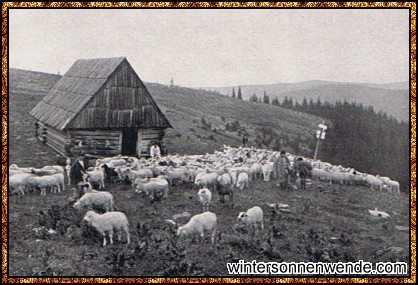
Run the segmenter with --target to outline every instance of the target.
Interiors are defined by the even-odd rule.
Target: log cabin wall
[[[51,147],[60,154],[65,156],[69,155],[69,151],[71,147],[72,141],[71,143],[71,138],[65,132],[61,132],[54,129],[45,125],[41,122],[37,121],[36,126],[36,137],[43,143]]]

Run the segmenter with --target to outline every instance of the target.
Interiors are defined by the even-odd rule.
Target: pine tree
[[[235,98],[236,98],[235,88],[233,88],[232,91],[232,96],[230,97]]]
[[[264,92],[263,103],[268,104],[270,104],[270,100],[268,94],[267,96],[265,89]]]
[[[302,102],[302,109],[303,111],[307,110],[308,106],[308,103],[306,98],[305,96]]]
[[[241,89],[241,86],[239,86],[238,89],[238,93],[237,97],[239,100],[243,100]]]
[[[280,105],[279,101],[277,97],[274,97],[273,101],[272,99],[272,105],[279,106],[280,106]]]
[[[259,100],[256,94],[255,93],[251,95],[253,96],[251,96],[249,101],[252,102],[258,103],[259,101]]]

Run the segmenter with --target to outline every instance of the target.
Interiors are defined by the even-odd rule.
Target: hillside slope
[[[308,81],[296,83],[283,83],[264,85],[243,85],[241,88],[244,100],[248,100],[252,94],[256,94],[261,99],[265,91],[271,100],[277,97],[280,103],[285,97],[292,98],[293,102],[297,102],[301,103],[305,97],[308,101],[311,99],[315,101],[319,98],[323,102],[329,102],[344,101],[361,103],[365,106],[373,106],[375,111],[381,111],[401,121],[409,121],[409,87],[408,82],[404,82],[388,84],[345,83],[322,81]],[[237,87],[208,87],[203,89],[212,90],[230,96],[233,88],[237,91]]]
[[[175,87],[170,87],[159,84],[148,83],[147,87],[158,104],[173,125],[174,129],[167,132],[167,144],[177,152],[184,153],[190,151],[194,153],[211,152],[225,144],[234,145],[240,145],[240,133],[246,131],[249,135],[250,146],[263,146],[262,142],[269,143],[263,147],[273,147],[277,143],[273,140],[287,138],[281,143],[282,147],[289,147],[298,140],[305,142],[308,148],[314,142],[313,138],[318,124],[324,121],[322,118],[270,105],[252,103],[238,100],[223,96],[217,93],[187,88]],[[227,124],[231,125],[235,122],[239,124],[238,131],[226,131]],[[266,138],[269,134],[271,138]]]
[[[313,152],[312,146],[315,142],[314,136],[318,123],[325,122],[322,118],[265,104],[257,104],[233,99],[214,92],[173,86],[173,87],[152,83],[145,83],[153,98],[175,129],[167,130],[165,143],[171,153],[193,153],[197,154],[211,152],[220,148],[223,144],[234,145],[241,145],[241,134],[246,131],[249,135],[249,144],[253,146],[275,148],[290,148],[295,144],[309,154]],[[42,98],[51,87],[59,80],[60,76],[50,74],[14,69],[10,69],[9,87],[10,93],[9,107],[10,115],[10,142],[20,135],[15,133],[15,128],[23,127],[22,122],[26,129],[24,133],[29,133],[28,138],[33,138],[33,119],[28,113]],[[228,129],[228,125],[235,126]]]

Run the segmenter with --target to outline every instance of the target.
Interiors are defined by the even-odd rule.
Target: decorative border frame
[[[2,141],[2,282],[13,283],[123,283],[165,283],[169,282],[180,283],[297,283],[320,283],[324,282],[339,283],[416,283],[416,277],[416,141],[416,3],[412,2],[2,2],[2,9]],[[411,192],[410,196],[411,216],[410,224],[411,232],[411,278],[276,278],[272,277],[266,278],[11,278],[7,276],[8,246],[7,236],[8,226],[8,210],[7,206],[8,192],[7,186],[8,148],[8,14],[9,8],[60,8],[156,8],[185,8],[189,7],[214,9],[219,8],[405,8],[410,10],[410,126],[411,130],[410,137]]]

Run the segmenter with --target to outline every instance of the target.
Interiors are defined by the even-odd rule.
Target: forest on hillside
[[[304,99],[301,104],[293,102],[292,98],[285,97],[281,103],[277,98],[272,99],[271,104],[284,108],[316,115],[331,121],[333,125],[327,129],[325,139],[320,141],[318,159],[337,165],[342,165],[346,167],[352,167],[358,171],[387,177],[399,181],[403,192],[409,192],[410,180],[410,127],[409,122],[399,121],[383,112],[376,112],[372,106],[365,107],[360,103],[351,103],[338,101],[334,103],[327,102],[323,103],[318,98],[316,101]],[[265,93],[263,98],[256,100],[255,95],[249,100],[253,102],[270,104],[269,98]],[[295,149],[296,154],[299,149]]]

